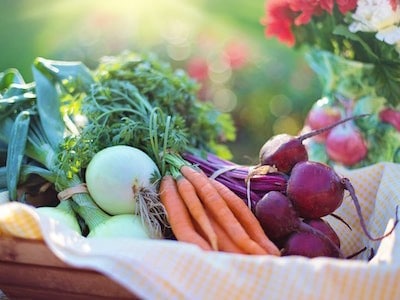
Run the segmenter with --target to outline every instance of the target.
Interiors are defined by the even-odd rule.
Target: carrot
[[[197,222],[199,226],[202,230],[210,243],[213,250],[218,251],[217,236],[212,226],[204,208],[197,194],[195,188],[185,177],[181,176],[176,179],[178,191],[184,202],[192,218]]]
[[[202,200],[205,206],[215,218],[219,224],[231,238],[236,245],[248,254],[267,254],[269,253],[249,237],[249,236],[234,215],[218,192],[209,180],[209,179],[203,172],[194,170],[191,166],[183,165],[181,169],[182,174],[192,183],[201,200]]]
[[[217,236],[217,242],[218,250],[224,252],[234,253],[245,254],[245,252],[236,245],[229,236],[216,221],[207,210],[206,212],[207,216],[209,219],[210,224],[212,225],[213,229]],[[193,221],[196,230],[203,236],[205,236],[204,231],[200,227],[194,218]]]
[[[170,175],[165,175],[162,179],[160,185],[160,199],[164,206],[167,212],[167,218],[173,232],[178,241],[188,242],[197,245],[204,250],[212,250],[210,245],[195,229],[189,213],[178,191],[175,179]]]
[[[232,253],[245,254],[245,252],[235,244],[229,236],[224,230],[218,223],[215,219],[215,218],[210,215],[209,214],[209,219],[218,237],[218,248],[220,251]]]
[[[275,255],[280,256],[280,251],[276,246],[267,236],[263,230],[259,222],[253,213],[240,197],[233,192],[225,185],[211,178],[210,181],[220,194],[225,201],[232,212],[245,229],[251,238],[263,247],[268,252]]]

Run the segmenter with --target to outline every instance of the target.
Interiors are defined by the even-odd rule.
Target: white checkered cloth
[[[42,235],[49,248],[63,261],[73,266],[94,269],[115,280],[143,299],[302,299],[307,300],[320,299],[400,299],[400,228],[381,242],[367,240],[362,231],[351,199],[347,195],[342,205],[336,212],[351,225],[351,231],[342,223],[332,218],[328,219],[341,238],[342,248],[345,254],[349,255],[366,246],[369,250],[351,260],[346,259],[290,257],[256,256],[230,254],[219,252],[204,252],[195,246],[180,242],[163,240],[105,239],[86,239],[76,234],[48,217],[37,215],[33,208],[17,203],[4,204],[0,206],[0,233],[24,237],[24,227],[27,231],[27,237],[38,238]],[[400,164],[380,163],[375,165],[353,171],[337,168],[338,173],[349,178],[354,185],[371,233],[376,236],[381,235],[393,225],[396,205],[400,205]],[[369,262],[370,248],[374,249],[375,255]]]

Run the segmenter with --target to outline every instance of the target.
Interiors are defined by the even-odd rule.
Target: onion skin
[[[89,192],[95,202],[106,212],[112,215],[123,214],[136,213],[136,200],[139,193],[145,188],[151,188],[152,184],[150,180],[155,174],[159,174],[157,166],[146,153],[136,148],[128,146],[119,145],[106,148],[100,151],[93,157],[88,166],[86,172],[86,181]]]
[[[88,238],[99,237],[114,238],[118,238],[122,237],[127,238],[146,239],[150,239],[149,235],[146,228],[141,221],[140,217],[137,215],[120,214],[122,215],[113,216],[108,219],[96,227],[88,234]]]
[[[36,208],[36,210],[39,214],[48,216],[48,217],[52,218],[76,232],[81,235],[82,233],[81,229],[77,220],[73,215],[55,207],[50,207],[42,206],[44,207],[40,207]]]

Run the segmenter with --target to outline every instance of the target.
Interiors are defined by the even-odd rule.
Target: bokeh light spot
[[[277,95],[276,95],[270,99],[269,106],[270,111],[274,116],[278,117],[284,115],[289,115],[292,110],[292,103],[289,98],[285,95],[281,94]]]
[[[235,93],[231,90],[226,88],[222,88],[217,90],[214,94],[213,99],[214,104],[218,110],[222,111],[223,112],[230,112],[235,109],[235,108],[237,104],[237,97]]]
[[[274,123],[273,126],[273,130],[274,134],[286,133],[287,134],[297,135],[298,131],[299,131],[300,125],[296,119],[290,116],[287,115],[279,117]]]
[[[214,83],[218,83],[222,84],[227,82],[231,78],[232,72],[231,67],[224,61],[218,60],[216,60],[210,63],[210,75],[209,73],[210,78]]]

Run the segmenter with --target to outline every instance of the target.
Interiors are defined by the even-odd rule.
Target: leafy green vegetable
[[[7,188],[9,192],[10,200],[14,201],[17,200],[17,187],[24,156],[30,122],[30,115],[29,111],[21,111],[17,116],[13,125],[9,142],[8,146],[7,155],[6,165],[7,171]]]
[[[68,82],[65,78],[56,77],[66,73],[61,69],[71,67],[67,66],[52,64],[52,72],[47,72],[47,77],[38,71],[36,78],[41,78],[36,82],[27,85],[15,70],[0,73],[2,79],[7,78],[1,81],[0,105],[0,141],[8,147],[12,147],[13,137],[13,130],[18,124],[18,118],[20,112],[29,111],[30,119],[28,133],[19,136],[18,151],[20,155],[23,147],[23,154],[28,164],[20,164],[20,175],[18,184],[22,184],[29,179],[32,174],[38,175],[55,184],[58,191],[81,184],[82,180],[76,174],[69,179],[58,167],[58,149],[57,140],[62,141],[60,134],[67,133],[67,128],[59,112],[63,110],[58,93],[53,93],[56,85],[58,91],[62,90]],[[87,215],[107,215],[99,209],[88,194],[75,194],[72,199],[80,206],[86,208]],[[43,124],[53,124],[52,128],[44,127]],[[6,176],[10,176],[11,170],[7,170]],[[24,195],[22,195],[18,201],[24,201]],[[53,62],[48,60],[47,67]],[[75,75],[78,79],[80,70]],[[41,122],[44,118],[48,118],[45,122]],[[45,99],[38,100],[42,97],[49,97]],[[36,94],[37,89],[42,92]],[[73,76],[69,73],[68,77]]]
[[[197,97],[198,86],[197,82],[192,79],[182,70],[173,70],[170,65],[160,60],[156,56],[149,54],[141,57],[134,53],[126,53],[115,57],[107,57],[103,59],[96,72],[96,76],[101,83],[112,79],[129,82],[136,86],[139,92],[150,102],[153,107],[160,107],[166,115],[176,116],[184,119],[184,123],[189,133],[189,143],[191,147],[215,151],[211,144],[216,141],[230,141],[234,140],[235,136],[233,123],[228,114],[224,114],[217,111],[209,102],[201,102]]]
[[[33,64],[32,70],[36,87],[35,91],[37,96],[37,109],[40,115],[40,121],[45,130],[45,134],[49,143],[54,148],[58,147],[62,142],[65,130],[65,124],[62,120],[63,116],[61,112],[60,91],[69,93],[74,92],[90,85],[92,81],[90,71],[80,62],[64,62],[48,60],[41,58],[36,58]],[[71,89],[71,81],[73,81],[74,87]],[[66,90],[69,84],[70,90]]]
[[[81,112],[88,118],[88,123],[78,136],[68,138],[64,144],[61,160],[64,164],[60,167],[70,174],[85,168],[95,153],[105,147],[124,144],[136,147],[147,153],[157,164],[162,174],[166,171],[162,153],[169,151],[180,153],[188,151],[196,151],[213,152],[225,157],[230,157],[231,153],[222,142],[234,140],[235,132],[232,120],[229,115],[218,112],[210,103],[200,102],[197,97],[197,84],[181,70],[174,71],[170,66],[151,55],[141,57],[133,53],[125,53],[118,56],[104,58],[94,72],[95,82],[86,96],[81,99]]]
[[[12,164],[18,168],[17,180],[8,184],[15,192],[16,184],[28,180],[30,175],[37,175],[54,184],[57,191],[63,191],[80,185],[84,182],[82,172],[87,166],[93,156],[101,149],[115,145],[128,145],[137,147],[153,158],[163,175],[168,169],[163,155],[167,152],[178,154],[189,151],[198,151],[230,154],[229,150],[222,142],[235,139],[235,130],[230,116],[219,112],[208,103],[197,100],[197,84],[181,71],[175,71],[152,55],[140,57],[135,54],[128,53],[117,57],[108,57],[103,60],[95,71],[91,71],[79,62],[64,62],[37,58],[32,67],[34,82],[26,84],[17,70],[12,69],[0,74],[0,139],[2,148],[13,147]],[[80,216],[94,228],[109,216],[97,206],[89,194],[85,193],[72,194],[73,206]],[[16,144],[13,130],[22,125],[20,140]],[[29,111],[29,120],[20,124],[19,118],[25,111]],[[154,213],[161,223],[166,215],[160,216],[158,212]],[[152,214],[151,202],[146,209]],[[146,223],[147,216],[141,215],[142,221]],[[87,122],[79,121],[82,115]]]

